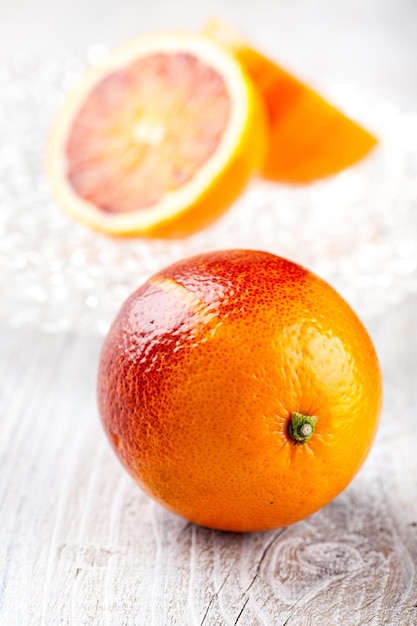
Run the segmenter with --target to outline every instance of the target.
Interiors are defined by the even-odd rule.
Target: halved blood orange
[[[327,101],[323,97],[251,46],[241,34],[232,26],[217,18],[211,18],[203,27],[202,32],[223,45],[234,54],[257,86],[265,102],[271,127],[269,141],[269,149],[264,163],[263,176],[267,179],[278,182],[297,183],[307,183],[339,172],[359,161],[376,145],[377,141],[374,136]]]
[[[88,70],[72,93],[68,96],[53,125],[48,149],[48,169],[58,199],[71,214],[103,232],[122,235],[182,236],[206,225],[224,211],[238,196],[254,172],[261,166],[265,153],[267,131],[264,105],[250,79],[235,58],[219,44],[200,34],[176,33],[161,33],[142,36],[111,53],[106,64]]]

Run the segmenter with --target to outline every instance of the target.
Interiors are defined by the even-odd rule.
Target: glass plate
[[[93,46],[85,58],[63,57],[43,59],[19,58],[0,69],[0,321],[15,327],[30,326],[50,332],[69,331],[101,335],[105,333],[124,299],[151,274],[182,257],[210,250],[231,247],[263,249],[286,257],[305,265],[329,281],[350,303],[363,319],[382,312],[417,287],[417,116],[403,114],[388,102],[376,102],[348,85],[323,86],[322,93],[380,137],[380,146],[361,163],[330,179],[302,187],[253,182],[226,214],[211,227],[182,241],[132,239],[120,240],[98,234],[71,220],[52,200],[44,170],[45,139],[53,113],[62,100],[64,94],[86,63],[99,62],[106,54],[105,47]]]

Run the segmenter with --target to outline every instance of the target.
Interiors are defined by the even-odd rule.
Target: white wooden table
[[[11,330],[6,319],[0,324],[0,624],[7,626],[95,626],[189,625],[358,626],[409,626],[417,624],[417,295],[411,294],[394,306],[365,321],[377,347],[385,376],[385,404],[380,431],[368,460],[348,489],[322,511],[291,527],[271,532],[240,535],[216,532],[190,524],[170,514],[142,494],[120,466],[103,435],[97,412],[95,393],[97,366],[102,339],[68,333],[47,334],[29,326]],[[17,48],[15,34],[20,27],[27,45],[37,49],[74,48],[75,26],[79,20],[77,46],[88,46],[93,40],[114,43],[137,30],[168,25],[199,23],[208,13],[217,12],[261,33],[269,44],[281,36],[283,55],[291,66],[303,68],[305,77],[325,70],[331,79],[353,82],[410,110],[417,105],[417,7],[413,0],[393,2],[306,0],[295,3],[259,1],[252,6],[231,0],[214,3],[171,2],[131,3],[94,2],[87,9],[80,0],[69,3],[65,9],[46,0],[31,4],[0,7],[0,60]]]

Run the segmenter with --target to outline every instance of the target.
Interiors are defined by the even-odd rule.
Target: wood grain
[[[95,379],[101,341],[68,335],[51,336],[29,331],[12,332],[1,328],[0,395],[0,624],[11,625],[213,625],[338,625],[417,625],[417,468],[416,373],[417,333],[413,322],[417,304],[416,297],[405,307],[398,307],[371,327],[382,361],[386,383],[385,407],[379,436],[364,467],[348,489],[330,505],[304,522],[272,532],[240,535],[210,531],[173,516],[142,494],[120,466],[103,434],[96,410]]]

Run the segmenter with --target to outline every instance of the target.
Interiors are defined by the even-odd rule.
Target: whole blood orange
[[[267,122],[263,102],[247,75],[233,55],[203,34],[169,33],[143,35],[112,52],[104,65],[88,69],[65,100],[53,123],[48,146],[48,170],[57,199],[73,216],[104,232],[118,235],[183,236],[205,226],[221,214],[239,195],[252,175],[261,167],[266,149]]]
[[[381,373],[374,347],[362,323],[344,300],[328,284],[303,267],[263,251],[230,250],[203,254],[179,262],[156,274],[127,299],[111,328],[102,349],[98,380],[99,409],[105,430],[120,460],[145,492],[176,514],[204,526],[231,531],[256,531],[287,525],[308,516],[328,503],[348,485],[367,455],[376,431],[381,406],[382,388]]]

